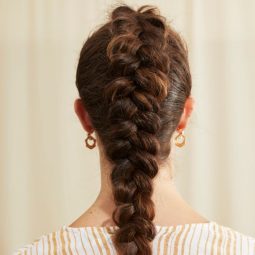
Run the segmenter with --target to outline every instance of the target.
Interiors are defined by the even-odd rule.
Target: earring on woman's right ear
[[[86,147],[90,148],[88,149],[93,149],[96,145],[96,139],[90,134],[92,133],[88,133],[87,136],[87,138],[85,140]],[[89,141],[92,141],[92,143],[91,145]]]
[[[175,138],[175,145],[179,147],[181,147],[185,145],[186,139],[184,134],[184,130],[180,129],[178,130],[180,130],[179,133]]]

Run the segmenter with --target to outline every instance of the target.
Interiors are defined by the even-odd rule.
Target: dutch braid
[[[114,221],[120,227],[115,234],[115,244],[121,247],[125,254],[151,254],[151,249],[148,242],[154,239],[156,232],[155,227],[152,221],[154,217],[154,205],[151,199],[152,191],[151,179],[158,174],[158,166],[156,158],[160,146],[155,136],[160,128],[160,119],[158,115],[159,105],[167,95],[169,84],[167,74],[169,70],[169,57],[163,54],[166,46],[166,29],[160,18],[155,17],[154,10],[144,6],[136,12],[128,7],[118,7],[112,14],[112,38],[107,48],[107,55],[111,62],[108,72],[117,77],[105,86],[105,95],[109,102],[109,113],[108,117],[111,122],[110,136],[112,137],[114,145],[109,143],[106,148],[108,155],[115,163],[111,176],[114,197],[117,207],[113,214]],[[158,52],[162,52],[162,58],[153,58]],[[126,247],[122,246],[126,242]]]
[[[170,151],[169,140],[180,118],[186,98],[190,95],[191,82],[186,50],[180,37],[168,26],[156,7],[146,5],[141,7],[137,11],[126,5],[122,5],[113,10],[110,21],[95,32],[85,43],[81,53],[77,70],[77,78],[76,82],[80,95],[91,118],[92,123],[102,141],[107,158],[113,163],[111,178],[113,195],[116,207],[112,217],[118,228],[114,234],[114,243],[119,253],[126,255],[148,255],[152,254],[150,243],[156,235],[156,231],[153,221],[155,215],[153,202],[151,198],[153,190],[152,179],[157,175],[160,162],[167,157]]]

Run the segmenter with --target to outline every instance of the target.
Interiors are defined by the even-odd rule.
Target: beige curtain
[[[90,32],[105,21],[107,9],[119,2],[98,0],[91,1],[77,0],[26,0],[20,1],[0,0],[0,85],[0,163],[1,215],[0,219],[1,233],[0,244],[1,254],[8,254],[17,248],[31,242],[42,234],[56,230],[64,224],[69,224],[83,212],[94,200],[100,187],[98,155],[96,150],[89,151],[84,144],[85,135],[73,111],[73,102],[77,95],[75,84],[75,73],[78,56],[82,44]],[[249,235],[255,236],[255,151],[254,147],[255,139],[255,0],[198,0],[140,1],[124,1],[136,7],[145,4],[156,4],[184,37],[189,45],[190,57],[193,79],[193,95],[195,99],[195,108],[186,132],[187,144],[183,149],[174,148],[172,154],[176,171],[176,181],[180,191],[192,206],[206,217]]]

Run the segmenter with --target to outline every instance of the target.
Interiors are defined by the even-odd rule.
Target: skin
[[[154,224],[164,226],[172,226],[195,223],[205,223],[210,221],[205,218],[193,209],[183,198],[177,190],[173,180],[173,167],[170,154],[164,165],[160,166],[158,174],[153,180],[153,192],[152,199],[155,205],[155,213]],[[111,218],[111,216],[115,206],[112,194],[111,185],[109,177],[112,166],[106,158],[105,155],[103,146],[100,141],[96,132],[95,132],[96,144],[99,150],[101,177],[101,189],[95,201],[84,213],[71,224],[70,227],[101,226],[112,226],[116,225]],[[91,123],[89,116],[80,99],[79,98],[74,101],[74,109],[85,131],[89,133],[95,131]],[[176,131],[185,129],[194,106],[194,101],[192,97],[188,97],[186,101],[184,109],[178,126]],[[171,144],[174,141],[171,138]]]

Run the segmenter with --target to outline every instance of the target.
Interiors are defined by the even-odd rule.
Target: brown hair
[[[116,207],[112,217],[118,228],[114,234],[114,243],[117,250],[123,254],[152,254],[150,243],[155,238],[156,228],[152,221],[155,215],[153,202],[151,198],[153,189],[151,180],[157,175],[160,164],[167,158],[170,152],[170,140],[179,123],[186,99],[190,95],[191,87],[191,78],[188,61],[187,47],[181,37],[167,22],[165,18],[161,16],[157,7],[148,5],[142,6],[136,10],[127,5],[123,4],[113,10],[108,21],[89,36],[81,50],[76,75],[76,84],[84,106],[90,117],[93,126],[103,144],[105,153],[113,166],[111,173],[112,188]]]

